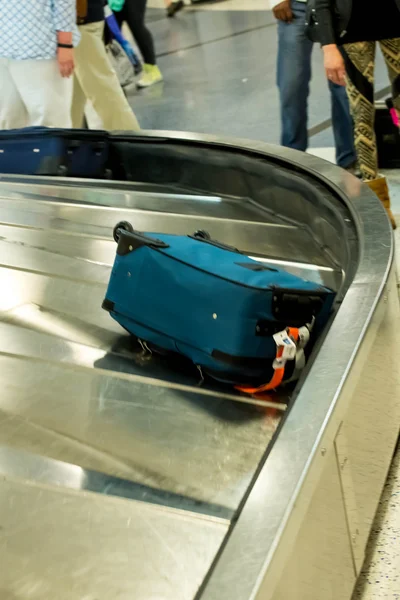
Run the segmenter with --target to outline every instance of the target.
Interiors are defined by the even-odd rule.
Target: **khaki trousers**
[[[102,122],[105,129],[109,131],[115,130],[136,131],[140,130],[138,122],[125,96],[119,83],[118,78],[109,61],[103,42],[104,22],[99,22],[80,26],[81,40],[79,45],[75,50],[75,68],[72,107],[72,122],[74,128],[82,128],[86,103],[88,99]]]

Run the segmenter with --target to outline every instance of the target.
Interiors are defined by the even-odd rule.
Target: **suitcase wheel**
[[[120,242],[119,241],[120,235],[119,231],[122,230],[132,233],[134,232],[134,230],[132,226],[129,222],[125,221],[120,221],[114,228],[113,233],[113,237],[116,243]]]
[[[60,165],[57,170],[57,176],[62,177],[66,177],[68,174],[68,168],[64,165]]]
[[[211,240],[211,236],[210,235],[207,231],[203,230],[199,230],[194,233],[194,237],[206,240]]]

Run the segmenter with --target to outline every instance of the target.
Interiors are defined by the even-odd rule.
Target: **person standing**
[[[311,62],[313,43],[306,35],[305,27],[306,15],[306,0],[271,0],[274,15],[278,22],[277,84],[279,89],[281,118],[281,145],[303,151],[307,151],[308,143],[308,100],[311,76]],[[342,87],[329,81],[329,86],[331,97],[331,117],[336,150],[336,163],[343,168],[350,168],[356,165],[356,155],[353,138],[353,126],[347,97]]]
[[[400,115],[400,0],[383,0],[379,3],[369,2],[365,0],[344,0],[337,2],[330,0],[315,0],[315,28],[323,49],[325,70],[329,81],[342,86],[346,85],[355,125],[354,130],[359,166],[362,178],[377,195],[386,209],[392,225],[395,229],[396,223],[390,207],[390,198],[386,178],[379,176],[376,140],[374,128],[374,73],[376,46],[378,41],[385,60],[392,89],[392,101],[395,108]]]
[[[136,42],[144,61],[143,70],[143,74],[137,85],[138,88],[146,88],[162,81],[163,77],[159,68],[156,63],[156,58],[153,38],[151,33],[145,24],[145,13],[147,0],[108,0],[108,4],[114,13],[120,26],[126,22]]]
[[[76,25],[76,0],[0,0],[0,129],[10,129],[31,126],[44,126],[62,128],[71,126],[70,106],[71,102],[71,78],[74,68],[74,46],[80,41]]]
[[[75,70],[73,86],[72,115],[72,123],[74,128],[83,128],[85,109],[87,102],[99,118],[103,128],[110,131],[115,130],[125,130],[136,131],[140,129],[138,122],[121,88],[117,75],[109,60],[103,41],[105,21],[103,0],[87,0],[86,10],[81,14],[78,21],[81,40],[75,52]]]

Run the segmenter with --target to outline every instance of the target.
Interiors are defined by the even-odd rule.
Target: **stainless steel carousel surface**
[[[139,136],[115,136],[111,142],[114,182],[0,175],[0,600],[111,600],[226,599],[321,600],[350,598],[399,429],[399,357],[394,324],[399,315],[393,267],[393,239],[386,216],[373,194],[349,174],[313,157],[262,144],[164,133]],[[333,317],[317,343],[300,383],[264,400],[245,397],[222,385],[199,381],[199,373],[167,358],[146,352],[101,309],[116,249],[112,234],[115,223],[128,219],[138,230],[186,234],[205,228],[214,238],[243,249],[248,255],[333,288],[338,293]]]

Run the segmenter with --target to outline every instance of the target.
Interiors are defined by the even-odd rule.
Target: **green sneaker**
[[[137,83],[137,88],[146,88],[151,86],[162,81],[163,81],[163,77],[159,68],[157,65],[144,64],[142,77],[140,79]]]

